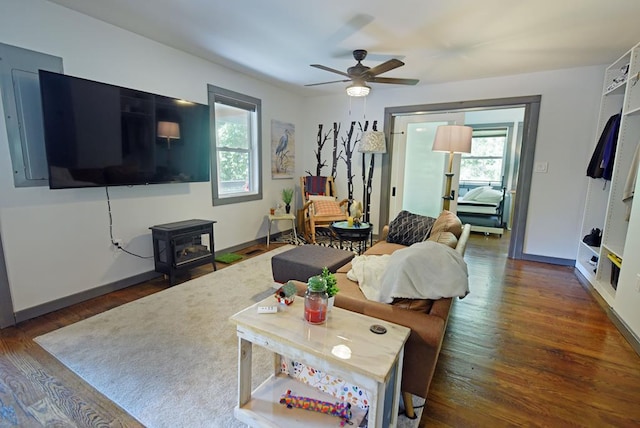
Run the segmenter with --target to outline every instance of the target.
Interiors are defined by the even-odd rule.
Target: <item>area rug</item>
[[[245,426],[234,418],[233,409],[237,402],[237,353],[238,341],[234,325],[227,320],[232,314],[272,294],[276,285],[272,278],[270,260],[275,255],[293,248],[291,245],[282,247],[162,291],[36,338],[36,342],[97,390],[117,404],[147,427],[240,427]],[[271,354],[259,346],[253,346],[253,389],[273,371],[273,360]],[[400,427],[416,427],[419,419],[410,420],[401,415],[399,422]]]

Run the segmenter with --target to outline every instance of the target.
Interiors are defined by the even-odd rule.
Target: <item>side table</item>
[[[296,220],[295,214],[290,213],[288,214],[278,214],[268,215],[268,225],[267,244],[267,248],[269,248],[270,240],[271,228],[272,222],[277,221],[286,220],[291,221],[294,238],[297,243]]]
[[[358,226],[354,225],[349,226],[347,221],[339,221],[331,224],[331,228],[339,238],[340,244],[342,247],[342,240],[351,242],[351,249],[353,249],[353,242],[358,242],[358,253],[361,254],[367,247],[367,242],[370,238],[372,231],[372,225],[369,223],[360,223]]]
[[[369,393],[369,403],[368,424],[370,428],[395,427],[397,422],[404,347],[410,333],[409,328],[339,308],[335,307],[329,312],[325,324],[312,325],[303,320],[304,299],[296,299],[291,306],[277,305],[278,312],[273,314],[262,314],[257,311],[258,306],[275,305],[272,295],[230,317],[230,321],[236,325],[239,341],[238,364],[238,404],[234,410],[235,418],[253,427],[288,427],[292,426],[319,427],[339,427],[339,421],[336,417],[300,409],[290,409],[279,403],[280,396],[290,389],[296,395],[312,396],[323,401],[336,402],[334,397],[279,372],[281,364],[280,356],[287,357],[357,385]],[[254,344],[265,348],[274,353],[273,374],[252,392],[252,348]],[[373,333],[370,329],[374,324],[382,326],[387,330],[384,334]]]

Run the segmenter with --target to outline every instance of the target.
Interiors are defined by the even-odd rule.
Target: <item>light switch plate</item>
[[[535,162],[534,167],[534,172],[539,173],[547,173],[548,169],[548,162]]]

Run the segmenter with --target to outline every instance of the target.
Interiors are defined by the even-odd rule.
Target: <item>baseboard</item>
[[[609,317],[613,322],[621,333],[629,343],[639,356],[640,354],[640,337],[638,337],[620,317],[615,310],[611,309],[609,313]]]
[[[158,272],[152,271],[147,272],[123,279],[62,298],[23,310],[15,313],[15,318],[16,322],[20,322],[40,316],[96,297],[153,279],[161,275]]]
[[[78,293],[20,311],[14,313],[14,318],[16,323],[37,317],[96,297],[153,279],[161,275],[160,273],[153,271],[143,273]],[[266,236],[242,243],[231,247],[216,251],[216,255],[228,252],[234,252],[252,245],[260,244],[266,242]],[[281,236],[281,232],[271,234],[276,237]],[[11,325],[9,324],[3,327]]]
[[[600,295],[593,287],[582,273],[577,268],[574,273],[581,285],[589,292],[616,327],[639,356],[640,354],[640,339],[629,327],[626,323],[617,313]]]
[[[575,259],[567,259],[551,257],[535,255],[527,254],[523,254],[521,259],[523,260],[530,261],[539,262],[557,265],[566,266],[575,266]]]

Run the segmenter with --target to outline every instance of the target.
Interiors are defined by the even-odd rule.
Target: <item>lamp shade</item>
[[[363,97],[368,95],[370,91],[371,88],[364,83],[355,82],[348,86],[347,85],[346,91],[349,96],[356,97]]]
[[[386,143],[385,136],[384,132],[380,131],[365,131],[362,136],[358,151],[362,153],[386,153]]]
[[[471,145],[473,128],[468,126],[456,125],[441,125],[443,126],[438,126],[434,140],[432,150],[437,152],[460,153],[471,153]]]
[[[174,122],[163,121],[159,121],[157,127],[157,133],[158,137],[170,139],[180,139],[180,128],[178,123]]]

